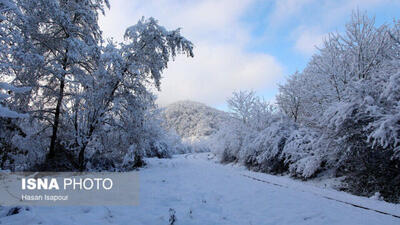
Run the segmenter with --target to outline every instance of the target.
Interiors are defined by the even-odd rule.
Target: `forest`
[[[103,40],[98,23],[99,16],[109,5],[107,0],[62,1],[46,0],[34,1],[26,0],[1,0],[0,5],[1,9],[0,36],[1,41],[0,64],[1,75],[0,136],[1,149],[0,156],[1,169],[18,170],[64,171],[77,170],[128,170],[142,165],[144,156],[168,157],[176,149],[180,148],[180,140],[162,128],[158,110],[155,104],[155,91],[159,90],[162,72],[167,66],[168,62],[178,54],[185,54],[189,57],[193,57],[193,44],[180,35],[180,30],[167,30],[152,18],[143,18],[136,24],[126,29],[123,43],[117,43],[111,40]]]
[[[378,192],[386,201],[399,202],[400,166],[400,22],[376,26],[374,19],[355,10],[343,33],[331,33],[317,53],[313,55],[304,70],[291,75],[284,84],[280,85],[275,104],[271,104],[259,97],[252,91],[236,91],[227,102],[231,110],[231,120],[223,126],[216,135],[212,148],[221,158],[222,162],[238,162],[253,170],[275,174],[289,173],[293,177],[306,180],[322,174],[331,177],[345,177],[342,189],[363,196],[370,196]]]

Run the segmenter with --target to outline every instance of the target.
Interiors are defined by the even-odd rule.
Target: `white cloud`
[[[178,57],[175,62],[171,62],[168,68],[163,75],[164,79],[161,86],[162,91],[159,95],[159,102],[164,105],[178,100],[191,99],[214,105],[221,105],[233,90],[246,89],[260,90],[264,88],[276,88],[276,83],[282,76],[283,70],[280,64],[271,55],[251,53],[245,50],[247,44],[251,42],[249,29],[242,24],[239,19],[248,7],[252,4],[253,0],[231,0],[215,1],[211,0],[193,1],[163,0],[139,1],[111,1],[111,11],[107,12],[106,17],[101,19],[100,24],[106,37],[114,37],[120,41],[125,28],[136,23],[141,16],[152,16],[160,21],[160,24],[172,29],[182,27],[182,34],[195,44],[195,58]]]
[[[303,28],[298,29],[296,36],[297,38],[294,49],[306,56],[310,56],[317,51],[317,47],[321,47],[321,46],[326,35],[319,31],[307,28],[301,27]]]
[[[350,19],[349,17],[354,10],[359,10],[363,12],[365,10],[370,11],[377,7],[385,5],[400,5],[399,0],[339,0],[335,1],[327,0],[275,0],[274,8],[270,16],[270,26],[274,27],[287,25],[289,23],[294,23],[295,25],[291,28],[290,36],[294,42],[293,49],[307,57],[316,52],[316,47],[321,45],[325,36],[330,32],[336,32],[338,28],[342,28],[346,22]]]
[[[172,63],[166,74],[163,82],[162,91],[159,96],[160,103],[167,104],[177,100],[189,99],[208,103],[213,105],[217,105],[225,101],[227,97],[231,95],[232,91],[243,89],[251,89],[260,91],[266,88],[276,88],[276,84],[280,81],[283,72],[281,67],[277,61],[271,56],[264,54],[246,53],[236,46],[230,45],[211,46],[199,44],[197,54],[194,59],[190,59],[179,57],[175,63]]]
[[[274,26],[280,25],[288,20],[292,17],[298,15],[305,6],[315,1],[316,0],[275,0],[274,8],[270,16],[270,24]]]

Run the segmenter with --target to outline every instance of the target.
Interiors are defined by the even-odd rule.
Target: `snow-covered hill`
[[[208,138],[217,132],[221,125],[224,120],[228,117],[227,113],[208,106],[204,104],[198,102],[190,101],[181,101],[174,103],[167,106],[163,109],[163,116],[165,120],[164,124],[166,128],[170,130],[174,130],[184,139],[191,142],[197,142]]]

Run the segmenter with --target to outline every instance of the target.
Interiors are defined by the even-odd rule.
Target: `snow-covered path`
[[[138,206],[132,207],[34,207],[19,214],[0,218],[0,224],[92,224],[143,224],[147,225],[168,224],[170,207],[176,211],[177,225],[188,225],[193,224],[206,225],[227,224],[231,225],[296,224],[358,224],[362,225],[375,224],[400,224],[400,218],[353,206],[333,199],[400,216],[400,206],[370,199],[353,196],[348,194],[319,188],[283,177],[279,177],[252,172],[239,168],[217,164],[207,158],[212,155],[202,154],[182,155],[176,156],[172,159],[149,159],[149,165],[140,171],[140,202]]]

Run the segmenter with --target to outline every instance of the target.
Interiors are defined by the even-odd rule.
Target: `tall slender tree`
[[[49,150],[49,154],[50,158],[55,155],[57,139],[62,115],[65,109],[65,97],[71,98],[73,95],[72,91],[74,86],[82,86],[83,77],[87,76],[96,68],[97,60],[100,55],[101,32],[98,23],[99,12],[103,12],[104,6],[109,4],[107,0],[40,0],[36,1],[20,0],[17,4],[25,16],[24,23],[18,24],[23,32],[26,38],[32,41],[34,49],[29,50],[41,56],[42,61],[40,66],[38,66],[33,70],[20,71],[17,78],[23,82],[28,78],[26,72],[33,73],[36,79],[30,81],[33,87],[33,93],[31,100],[39,108],[32,108],[38,112],[37,116],[51,124],[52,129]]]

